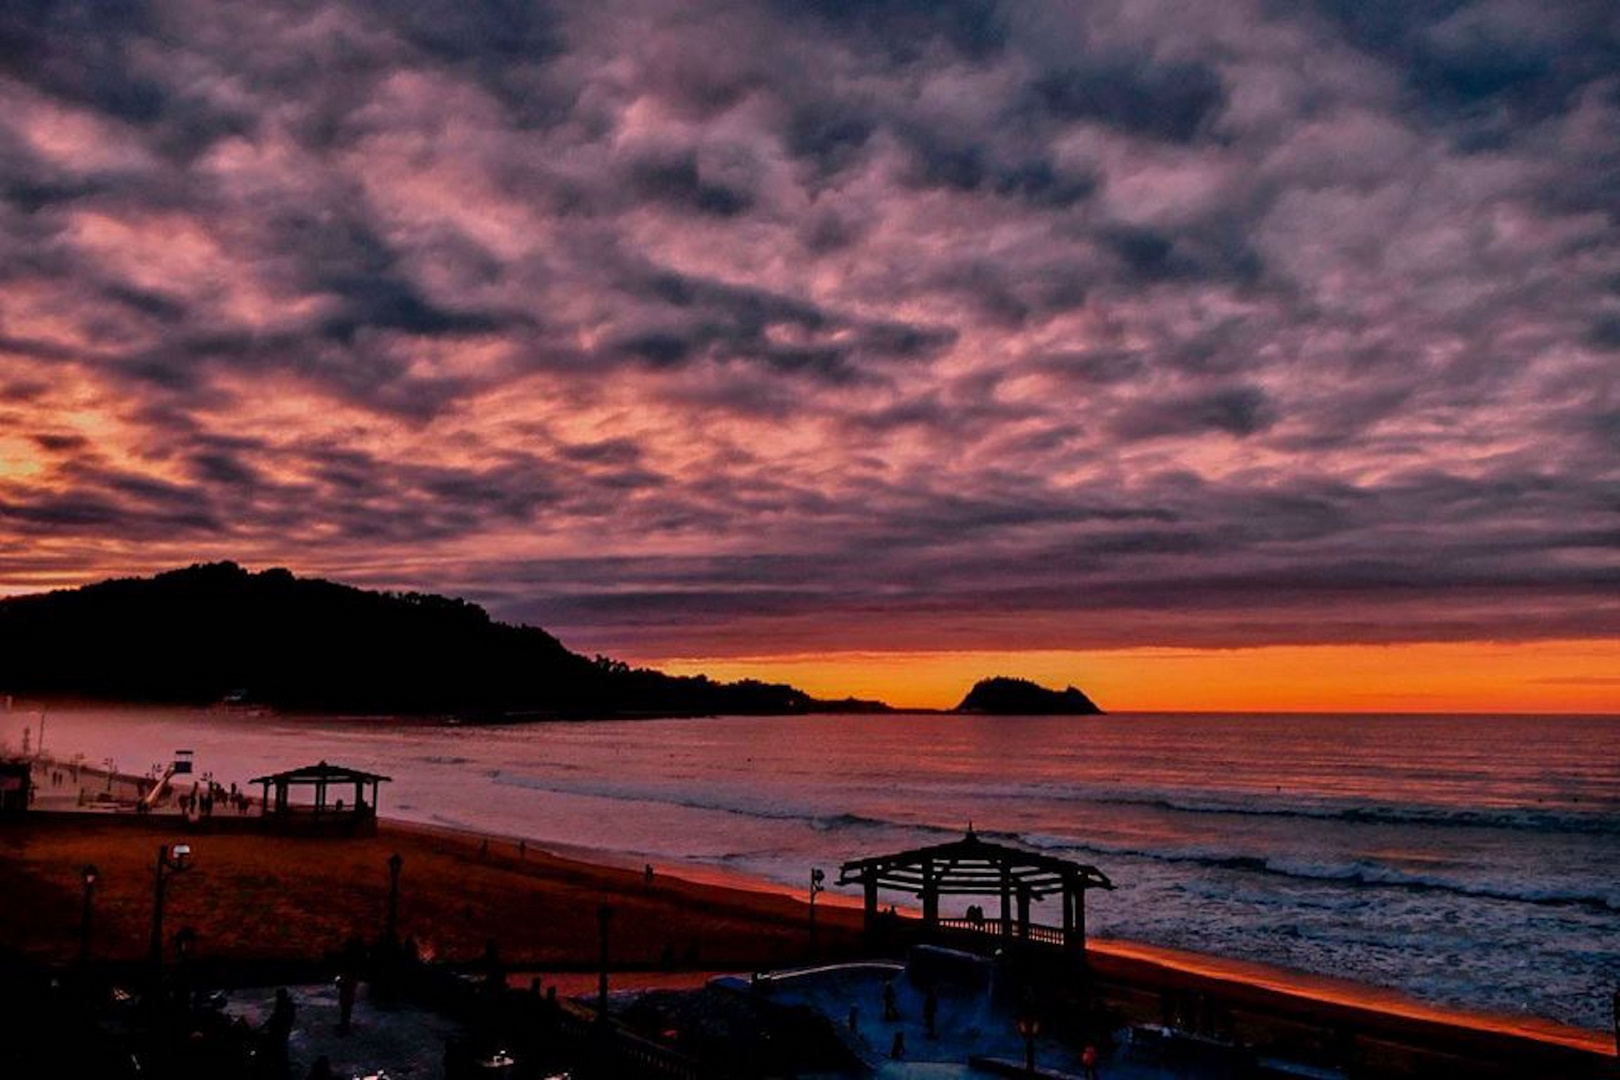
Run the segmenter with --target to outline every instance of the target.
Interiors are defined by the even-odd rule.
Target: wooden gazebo
[[[392,781],[390,777],[357,769],[328,764],[324,759],[317,764],[254,778],[249,783],[261,785],[263,813],[267,816],[284,817],[311,814],[317,818],[349,818],[355,820],[375,818],[379,783]],[[293,787],[314,788],[314,804],[295,804],[289,796]],[[344,789],[352,786],[352,800],[346,801],[340,797],[333,803],[328,803],[329,789]],[[370,801],[364,796],[369,785]]]
[[[867,931],[877,926],[879,889],[890,889],[920,897],[925,932],[969,929],[1027,941],[1032,940],[1082,952],[1085,947],[1085,893],[1089,888],[1113,889],[1113,882],[1096,867],[983,840],[970,828],[962,839],[937,845],[847,862],[842,865],[838,885],[862,884]],[[942,895],[1000,896],[1000,920],[941,919],[939,908]],[[1061,927],[1031,926],[1030,903],[1060,894],[1063,914]]]

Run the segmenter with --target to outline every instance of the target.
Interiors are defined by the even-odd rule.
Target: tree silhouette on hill
[[[602,657],[592,659],[573,653],[543,629],[497,623],[476,603],[431,594],[368,591],[275,568],[255,574],[229,561],[196,565],[147,578],[115,579],[77,589],[0,600],[0,692],[143,702],[207,703],[238,700],[297,710],[447,714],[499,718],[651,714],[796,713],[830,706],[790,686],[756,682],[718,683],[701,676],[676,677]]]

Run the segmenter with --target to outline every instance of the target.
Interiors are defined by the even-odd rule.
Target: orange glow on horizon
[[[673,674],[704,674],[723,680],[750,678],[791,683],[816,696],[876,698],[902,708],[949,708],[956,704],[975,680],[992,675],[1022,676],[1053,687],[1076,685],[1108,711],[1251,711],[1553,713],[1620,714],[1620,643],[1603,639],[1519,643],[1476,642],[1385,645],[1277,646],[1229,650],[1156,648],[1091,651],[857,653],[731,658],[677,658],[651,664]]]

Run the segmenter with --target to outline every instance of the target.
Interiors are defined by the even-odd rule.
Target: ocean
[[[321,759],[389,774],[380,799],[383,815],[526,838],[532,844],[597,849],[629,862],[717,870],[803,891],[812,867],[825,867],[831,883],[841,861],[960,837],[970,823],[982,836],[1097,865],[1118,887],[1088,898],[1091,933],[1266,963],[1398,989],[1426,1002],[1546,1018],[1606,1031],[1612,990],[1620,985],[1620,717],[1124,714],[1070,719],[920,715],[681,719],[459,728],[404,721],[250,716],[231,713],[51,708],[44,749],[140,773],[184,747],[222,784]],[[21,707],[0,715],[0,737],[15,751],[38,713]]]

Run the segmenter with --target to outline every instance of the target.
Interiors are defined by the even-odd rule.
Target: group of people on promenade
[[[142,814],[151,812],[159,800],[153,797],[154,791],[162,781],[162,765],[154,765],[148,776],[136,777],[116,773],[109,761],[103,770],[90,769],[78,762],[64,765],[45,761],[35,763],[35,774],[43,783],[30,786],[30,803],[35,801],[42,787],[48,786],[52,791],[78,786],[77,803],[80,807],[95,803],[127,801],[127,794],[120,800],[114,796],[115,783],[134,786],[134,811]],[[206,775],[183,793],[174,785],[173,806],[190,819],[211,817],[217,809],[227,808],[239,816],[246,816],[252,808],[253,799],[235,783],[225,786]],[[84,786],[83,782],[86,771],[94,777],[105,777],[105,792],[101,790],[100,779],[93,781],[93,790]]]
[[[228,789],[214,781],[208,779],[205,784],[194,784],[191,792],[176,797],[176,805],[188,818],[212,817],[216,803],[227,806],[239,815],[246,815],[251,805],[251,798],[239,790],[234,782]]]

